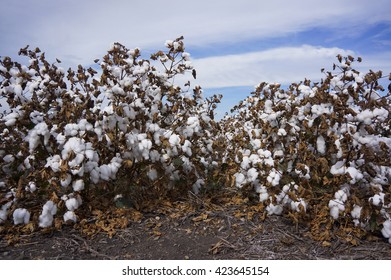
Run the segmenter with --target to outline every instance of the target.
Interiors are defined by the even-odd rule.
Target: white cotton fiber
[[[66,206],[69,211],[73,211],[77,209],[81,204],[77,199],[73,197],[74,198],[70,198],[65,201]]]
[[[337,220],[339,216],[339,211],[338,207],[333,207],[335,206],[331,207],[330,208],[330,216],[335,220]]]
[[[3,161],[6,163],[10,163],[14,161],[15,159],[15,157],[13,155],[9,154],[3,157]]]
[[[387,220],[383,223],[383,227],[381,231],[383,236],[386,238],[388,238],[389,243],[391,243],[391,220]]]
[[[279,173],[279,172],[274,169],[272,169],[267,178],[267,181],[273,186],[277,186],[279,184],[281,177]]]
[[[28,224],[30,219],[30,214],[28,210],[24,208],[17,208],[13,213],[14,224],[16,225],[21,224]]]
[[[70,221],[76,222],[77,220],[77,218],[74,212],[72,211],[67,211],[63,216],[65,222]]]
[[[151,169],[147,174],[147,175],[149,178],[149,179],[153,181],[157,179],[158,177],[158,175],[156,169]]]
[[[41,140],[40,141],[40,136],[43,136],[44,140],[44,145],[47,145],[50,135],[47,124],[44,122],[40,123],[38,123],[33,129],[29,131],[28,135],[25,140],[29,142],[29,150],[31,154],[39,144]]]
[[[260,203],[261,202],[266,201],[269,197],[267,190],[265,186],[261,185],[259,187],[259,184],[256,188],[256,190],[259,194]]]
[[[255,168],[250,168],[247,173],[247,178],[249,182],[254,182],[258,177],[258,173]]]
[[[248,156],[244,156],[241,164],[241,168],[245,170],[247,170],[250,166],[250,161]]]
[[[43,209],[41,214],[39,217],[39,226],[45,228],[51,226],[53,222],[53,215],[55,215],[57,211],[57,206],[53,203],[55,202],[48,200],[43,207]]]
[[[335,220],[337,220],[339,216],[340,211],[344,211],[345,209],[344,203],[341,201],[336,199],[334,200],[330,200],[328,206],[330,210],[330,216]]]
[[[66,187],[70,185],[68,184],[70,184],[72,180],[72,177],[69,173],[68,175],[67,173],[66,178],[62,178],[60,182],[62,187]]]
[[[346,173],[348,173],[352,179],[350,182],[352,184],[353,184],[359,181],[364,177],[362,173],[360,171],[353,167],[349,167],[346,169]]]
[[[281,128],[280,130],[279,128],[277,135],[282,136],[286,136],[287,134],[286,130]]]
[[[80,191],[82,191],[84,188],[84,181],[82,179],[78,179],[80,180],[75,181],[72,183],[72,187],[75,192]]]
[[[35,182],[29,182],[28,186],[26,187],[26,191],[30,191],[32,193],[36,191],[37,189]]]
[[[7,210],[5,209],[1,209],[0,212],[0,224],[1,224],[7,220]]]
[[[153,162],[158,162],[160,158],[160,156],[159,152],[155,150],[151,150],[149,154],[150,160]]]
[[[344,190],[340,190],[336,192],[335,195],[335,199],[339,201],[346,202],[347,198],[347,195],[345,191]]]
[[[268,212],[268,215],[281,215],[283,211],[283,207],[280,205],[274,205],[271,203],[266,207],[266,211]]]
[[[245,185],[245,176],[241,173],[238,173],[234,174],[234,175],[236,179],[236,185],[237,187],[241,187],[244,183]]]
[[[332,167],[331,165],[330,173],[334,175],[338,175],[345,174],[346,169],[345,164],[345,162],[343,161],[340,161],[336,162]]]
[[[99,167],[100,178],[103,180],[108,181],[110,180],[110,175],[111,171],[108,165],[106,164],[104,164]]]
[[[202,179],[198,179],[192,186],[193,192],[196,194],[200,193],[199,192],[199,191],[205,183],[206,182]]]
[[[259,195],[259,201],[262,202],[266,201],[269,197],[269,194],[266,192],[261,192]]]
[[[322,154],[325,154],[326,150],[326,145],[324,137],[320,135],[319,137],[318,135],[317,142],[317,151]]]
[[[307,203],[302,199],[297,200],[299,201],[291,201],[290,205],[292,210],[294,211],[301,212],[302,208],[305,213],[307,208]]]
[[[353,219],[359,219],[361,215],[361,213],[362,207],[358,206],[359,205],[354,205],[352,212],[351,210],[351,215]]]
[[[254,149],[257,150],[261,147],[261,141],[258,139],[256,139],[251,142],[251,143]]]
[[[47,161],[45,167],[50,167],[54,172],[58,172],[60,171],[61,161],[61,157],[59,155],[56,155],[48,157],[46,161]]]
[[[383,193],[378,193],[380,194],[375,194],[373,197],[369,198],[369,202],[371,202],[374,206],[378,206],[382,203],[383,205],[384,201],[384,198],[385,194]]]
[[[170,143],[172,147],[176,147],[175,146],[180,144],[180,137],[178,135],[174,134],[172,135],[171,135],[169,139],[169,143]]]

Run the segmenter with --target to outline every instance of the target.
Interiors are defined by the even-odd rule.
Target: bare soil
[[[44,259],[48,260],[57,259],[65,260],[98,259],[102,260],[111,259],[119,260],[130,259],[164,260],[187,259],[264,259],[269,260],[350,259],[391,259],[391,245],[379,236],[367,236],[356,245],[337,238],[328,242],[316,241],[310,238],[308,226],[293,224],[286,216],[261,218],[262,211],[250,212],[246,201],[223,206],[210,202],[203,203],[187,201],[174,203],[166,203],[158,208],[141,211],[130,209],[121,210],[111,216],[101,216],[100,222],[96,219],[85,220],[77,225],[63,225],[58,229],[34,231],[25,234],[20,229],[13,234],[9,231],[4,231],[0,236],[0,259]],[[120,221],[127,221],[124,226]]]

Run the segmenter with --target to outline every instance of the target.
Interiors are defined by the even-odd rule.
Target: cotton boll
[[[80,180],[75,181],[72,183],[72,187],[75,192],[82,191],[84,188],[84,181],[82,179],[78,179]]]
[[[158,151],[156,150],[151,150],[149,153],[149,157],[152,162],[158,162],[160,158],[160,155]]]
[[[238,188],[242,187],[242,184],[243,186],[246,182],[245,176],[241,173],[235,173],[234,176],[236,179],[236,187],[240,187]]]
[[[13,213],[13,217],[14,223],[15,225],[22,224],[28,224],[30,219],[30,214],[28,210],[24,208],[17,208]]]
[[[339,216],[339,211],[338,207],[331,207],[330,210],[330,216],[335,220],[337,220]]]
[[[108,165],[104,164],[99,167],[99,173],[100,177],[102,180],[109,181],[110,179],[110,175],[111,171]]]
[[[171,48],[173,45],[173,41],[171,40],[167,40],[165,41],[165,45],[167,48]]]
[[[30,191],[31,193],[35,192],[37,188],[35,182],[29,182],[28,186],[26,187],[26,191]]]
[[[268,212],[268,215],[281,215],[283,211],[283,207],[280,205],[274,205],[271,203],[266,207],[266,211]]]
[[[7,219],[7,213],[8,215],[7,210],[8,209],[0,209],[0,224],[4,223]]]
[[[357,114],[356,118],[359,122],[363,122],[364,124],[369,125],[372,123],[372,119],[374,118],[374,115],[372,111],[368,109],[365,110]]]
[[[123,95],[125,95],[125,93],[123,89],[117,84],[118,85],[116,85],[111,89],[114,94]]]
[[[360,171],[353,167],[348,167],[346,170],[346,171],[350,176],[353,179],[349,182],[352,184],[353,184],[359,181],[364,177],[362,173]]]
[[[330,216],[333,217],[334,220],[338,219],[340,211],[344,211],[345,209],[345,207],[342,201],[336,200],[330,200],[328,206],[330,210]]]
[[[43,207],[43,210],[40,216],[39,217],[39,226],[43,228],[45,228],[51,226],[53,222],[53,215],[55,215],[57,211],[57,206],[52,202],[54,201],[47,201]]]
[[[266,201],[269,197],[269,194],[267,193],[260,193],[259,196],[259,201],[262,202]]]
[[[192,156],[192,152],[191,147],[192,146],[190,141],[189,140],[185,140],[185,141],[182,146],[182,151],[188,155],[190,157]]]
[[[44,141],[43,145],[47,145],[50,135],[47,124],[45,122],[41,122],[36,125],[35,126],[32,130],[30,130],[25,140],[29,142],[29,150],[31,154],[36,149],[40,142],[40,136],[43,136]]]
[[[189,61],[190,59],[190,54],[188,52],[184,52],[182,53],[182,57],[185,61]]]
[[[199,192],[199,191],[205,183],[206,182],[202,179],[198,179],[192,186],[193,192],[196,194],[200,193]]]
[[[186,124],[192,128],[194,128],[198,126],[199,126],[199,120],[197,116],[193,117],[189,117],[187,120]]]
[[[375,206],[379,206],[379,205],[384,203],[384,198],[385,194],[383,193],[378,193],[380,194],[375,194],[373,197],[369,198],[369,202],[370,202]]]
[[[278,130],[277,135],[282,136],[286,136],[287,134],[286,130],[281,128],[281,129]]]
[[[67,208],[69,211],[73,211],[77,209],[80,205],[78,200],[77,199],[73,197],[74,198],[70,198],[65,201],[65,204]]]
[[[254,182],[258,177],[258,173],[255,168],[252,168],[248,170],[247,174],[247,178],[249,182]]]
[[[168,154],[164,154],[160,157],[162,158],[160,159],[162,163],[168,163],[170,160],[170,156]]]
[[[248,156],[244,156],[241,164],[241,168],[245,170],[247,170],[250,166],[250,161]]]
[[[10,163],[14,162],[15,158],[13,155],[9,154],[3,157],[3,161],[8,164],[9,163]]]
[[[284,155],[284,151],[282,150],[276,150],[274,153],[274,157],[277,158],[282,158]]]
[[[85,157],[90,160],[92,160],[96,159],[97,154],[94,150],[90,149],[89,149],[85,151]]]
[[[64,188],[68,186],[70,185],[68,184],[70,184],[72,180],[72,176],[69,174],[67,174],[65,178],[61,179],[60,184],[61,182],[62,187],[64,187]]]
[[[352,212],[351,210],[351,215],[353,219],[359,219],[361,215],[361,213],[362,207],[357,205],[354,205]]]
[[[267,181],[273,186],[277,186],[279,184],[281,177],[279,173],[280,172],[277,172],[274,168],[269,174],[267,178]]]
[[[345,202],[347,199],[347,195],[345,191],[344,190],[340,190],[336,192],[335,195],[335,199],[340,201]]]
[[[383,223],[383,227],[381,231],[383,236],[386,238],[388,238],[389,243],[391,243],[391,220],[387,220]]]
[[[307,205],[305,201],[304,200],[300,198],[298,201],[291,201],[290,205],[292,210],[295,211],[299,212],[303,211],[306,212]]]
[[[43,207],[43,213],[46,213],[51,215],[55,215],[57,211],[57,207],[55,203],[53,201],[49,200],[50,201],[47,201]]]
[[[55,155],[47,158],[46,162],[45,167],[50,167],[54,172],[58,172],[62,169],[60,169],[61,165],[61,157],[59,155]]]
[[[317,151],[322,154],[325,154],[326,150],[326,145],[324,137],[320,135],[321,136],[318,136],[316,144],[317,144]]]
[[[96,184],[99,182],[100,178],[99,169],[97,168],[93,168],[95,169],[91,170],[90,174],[90,178],[93,183]]]
[[[250,154],[249,160],[254,167],[256,164],[261,162],[261,160],[257,154],[252,154],[251,156]]]
[[[76,156],[72,160],[68,162],[69,167],[74,168],[72,167],[80,166],[84,160],[84,154],[76,154]]]
[[[180,137],[178,135],[174,134],[172,134],[169,139],[169,143],[170,143],[172,147],[176,147],[175,146],[180,144]]]
[[[8,127],[8,126],[12,126],[16,123],[17,119],[23,117],[24,113],[24,111],[20,111],[19,108],[21,107],[18,107],[16,112],[13,112],[8,114],[2,118],[5,122],[4,124]]]
[[[64,221],[65,222],[71,221],[75,223],[77,220],[77,218],[74,212],[72,211],[68,211],[63,215]]]
[[[261,186],[258,191],[259,192],[259,196],[260,202],[264,202],[265,201],[269,198],[269,195],[265,186]]]
[[[147,173],[147,177],[148,176],[150,180],[155,181],[158,177],[158,175],[156,169],[152,169]]]
[[[345,174],[346,169],[345,164],[345,162],[343,161],[340,161],[336,162],[332,167],[331,165],[330,173],[334,175],[338,175]]]
[[[289,184],[285,185],[284,185],[282,189],[282,192],[285,193],[289,192],[291,185]]]

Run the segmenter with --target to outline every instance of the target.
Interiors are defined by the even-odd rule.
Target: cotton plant
[[[242,189],[252,188],[266,208],[267,214],[282,214],[288,212],[293,213],[298,210],[305,213],[310,209],[312,201],[323,203],[324,207],[328,208],[330,217],[334,220],[350,218],[354,224],[363,228],[368,228],[372,214],[379,215],[379,219],[388,220],[390,209],[389,195],[391,142],[390,133],[391,104],[389,96],[378,95],[382,88],[379,84],[379,80],[386,77],[380,72],[360,73],[352,67],[355,58],[338,56],[339,64],[334,65],[334,72],[325,72],[325,78],[319,83],[312,83],[308,80],[290,86],[286,89],[282,89],[280,84],[260,83],[249,97],[239,103],[220,123],[223,128],[219,138],[226,143],[222,162],[233,167],[228,172],[230,184]],[[285,195],[284,188],[291,180],[297,188]],[[387,233],[387,222],[382,233]]]
[[[201,87],[193,84],[193,78],[182,84],[175,83],[177,75],[185,78],[191,74],[195,80],[196,75],[182,38],[165,41],[166,50],[151,55],[150,59],[141,58],[141,49],[128,49],[119,43],[114,43],[97,66],[101,68],[101,75],[92,67],[86,69],[80,65],[75,69],[64,70],[60,65],[60,61],[50,64],[41,50],[27,47],[20,50],[19,54],[28,58],[28,66],[22,65],[6,56],[0,63],[0,94],[8,104],[10,110],[1,115],[0,126],[1,130],[0,165],[5,187],[0,190],[6,204],[2,205],[0,218],[3,224],[11,214],[17,223],[26,222],[29,209],[10,212],[14,204],[23,205],[26,200],[35,202],[35,209],[42,209],[38,219],[40,228],[52,226],[54,215],[65,210],[64,221],[77,221],[78,213],[88,189],[94,189],[104,181],[111,185],[119,176],[126,177],[130,186],[154,187],[173,188],[182,180],[187,180],[190,190],[197,192],[204,186],[208,173],[217,166],[218,155],[213,151],[213,136],[217,129],[216,123],[213,119],[213,111],[221,97],[204,98]],[[21,184],[26,187],[15,192],[12,198],[7,197],[8,192]],[[53,191],[55,195],[51,201],[46,199]],[[42,196],[44,190],[49,192]]]

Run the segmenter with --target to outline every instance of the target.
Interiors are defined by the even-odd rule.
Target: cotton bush
[[[354,224],[369,230],[384,227],[383,232],[387,238],[388,221],[391,213],[390,187],[391,173],[391,163],[389,159],[391,155],[391,102],[389,96],[382,96],[377,93],[383,90],[378,81],[384,77],[380,71],[363,74],[352,68],[355,58],[338,56],[339,65],[334,65],[333,72],[325,72],[325,77],[321,82],[312,83],[308,80],[290,86],[283,90],[279,84],[261,83],[252,94],[233,109],[231,115],[226,117],[219,123],[223,128],[220,136],[226,143],[226,151],[222,157],[222,162],[233,167],[227,174],[233,184],[240,188],[252,188],[254,193],[258,193],[260,202],[266,205],[267,214],[283,214],[283,209],[296,220],[306,216],[314,217],[320,214],[314,210],[327,208],[333,220],[354,220]]]
[[[20,50],[19,54],[28,58],[29,65],[25,66],[6,57],[1,61],[0,74],[0,93],[10,108],[2,115],[0,123],[1,133],[0,161],[1,169],[1,195],[5,202],[1,210],[1,222],[6,221],[9,214],[13,212],[15,225],[27,221],[27,210],[21,207],[41,208],[43,212],[31,214],[39,216],[39,227],[50,227],[57,212],[63,214],[64,221],[77,221],[77,212],[83,201],[89,200],[94,191],[98,192],[102,182],[107,182],[115,191],[113,197],[120,192],[128,192],[131,186],[140,186],[139,190],[156,189],[163,195],[165,190],[175,188],[185,180],[191,190],[198,192],[213,164],[211,147],[214,140],[210,137],[215,131],[214,110],[221,97],[204,98],[200,86],[190,86],[190,80],[183,86],[174,83],[176,77],[193,71],[189,54],[185,52],[183,37],[166,43],[167,50],[152,54],[149,60],[141,58],[141,50],[129,49],[119,43],[114,43],[99,64],[101,73],[98,78],[95,68],[84,69],[80,64],[76,70],[65,70],[59,66],[60,61],[50,64],[38,48],[32,50],[27,47]],[[119,179],[129,184],[121,189],[113,187]]]

